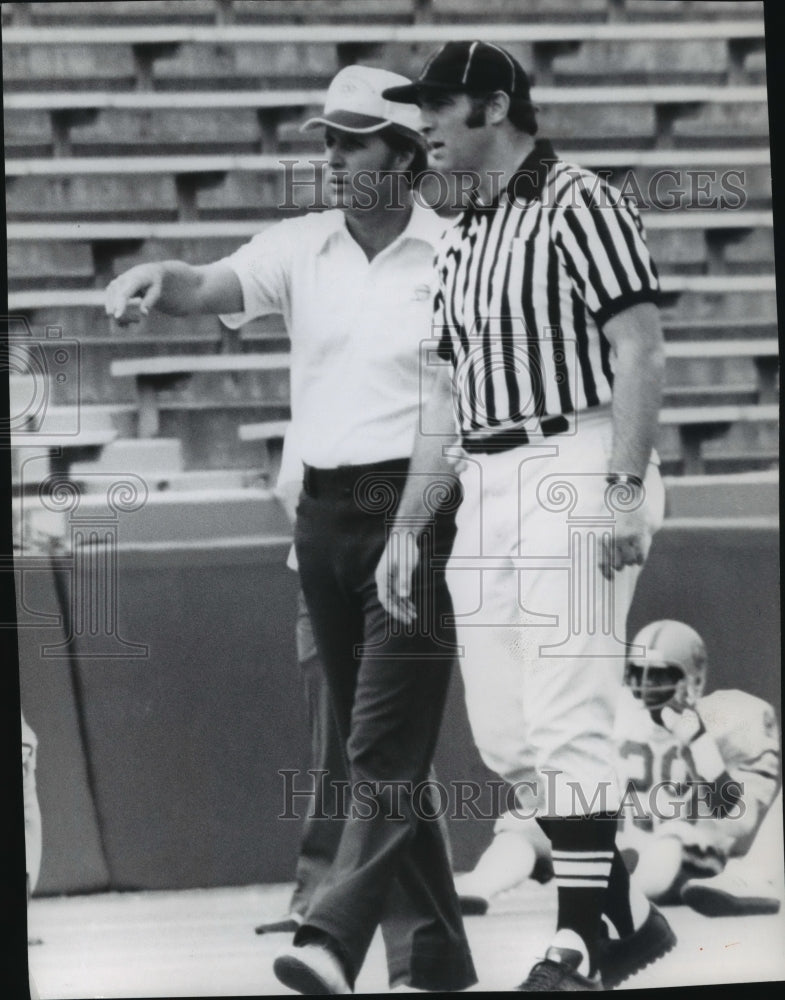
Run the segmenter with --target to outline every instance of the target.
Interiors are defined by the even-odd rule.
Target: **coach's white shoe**
[[[337,995],[354,993],[349,985],[339,960],[327,947],[319,944],[306,944],[283,949],[274,960],[273,969],[275,975],[284,986],[305,995]]]
[[[780,909],[781,901],[775,890],[773,881],[753,872],[730,871],[726,870],[710,878],[689,880],[681,890],[681,900],[703,915],[711,917],[722,916],[740,916],[777,913]]]

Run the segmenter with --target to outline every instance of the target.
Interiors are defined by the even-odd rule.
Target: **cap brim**
[[[382,96],[387,100],[399,103],[417,104],[422,96],[430,92],[471,93],[466,87],[458,84],[424,80],[416,81],[409,85],[390,88],[382,92]]]
[[[326,114],[310,118],[300,126],[300,131],[305,131],[318,126],[330,126],[343,131],[364,134],[369,134],[380,130],[393,123],[388,120],[353,112],[337,110]]]
[[[393,87],[387,89],[382,92],[382,97],[387,100],[399,103],[410,104],[417,104],[419,94],[423,86],[416,83],[411,84]]]

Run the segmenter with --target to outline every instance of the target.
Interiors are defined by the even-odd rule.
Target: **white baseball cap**
[[[386,100],[382,96],[382,91],[388,88],[409,85],[411,81],[401,75],[382,69],[358,65],[351,65],[339,71],[329,86],[322,115],[308,119],[301,127],[301,132],[319,125],[329,125],[344,131],[355,133],[370,134],[391,126],[420,138],[421,117],[418,107]]]

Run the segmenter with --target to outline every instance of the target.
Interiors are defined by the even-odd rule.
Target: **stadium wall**
[[[307,769],[307,726],[293,643],[297,576],[285,567],[286,540],[255,538],[128,547],[119,549],[115,633],[110,642],[68,622],[78,575],[66,559],[17,561],[22,705],[39,738],[38,781],[44,828],[44,851],[38,894],[134,889],[167,889],[291,880],[298,844],[300,821],[276,818],[284,810],[282,769]],[[631,631],[657,616],[689,620],[706,638],[711,660],[710,687],[741,687],[780,706],[777,530],[774,525],[673,520],[658,534],[629,619]],[[459,676],[455,675],[436,760],[436,775],[451,789],[456,781],[492,781],[472,745]],[[459,870],[472,864],[491,836],[491,792],[478,803],[483,819],[450,821],[454,864]]]

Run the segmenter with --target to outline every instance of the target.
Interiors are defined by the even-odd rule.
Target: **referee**
[[[486,763],[511,783],[524,785],[551,845],[558,896],[558,923],[551,945],[518,989],[543,992],[609,989],[670,949],[676,941],[664,917],[633,890],[615,842],[619,796],[613,764],[613,721],[623,677],[626,617],[642,565],[663,516],[664,496],[654,445],[665,365],[657,307],[659,284],[636,208],[598,176],[560,159],[547,139],[536,139],[537,122],[526,73],[510,54],[492,43],[449,42],[429,59],[416,83],[384,91],[388,99],[420,105],[433,167],[458,181],[454,189],[465,193],[459,218],[442,239],[436,258],[438,281],[434,322],[442,366],[423,416],[410,474],[442,474],[458,424],[464,500],[447,575],[457,618],[468,713],[476,743]],[[420,488],[407,488],[376,579],[384,604],[404,622],[417,617],[409,595],[411,564],[397,555],[413,525],[428,523]],[[611,941],[601,934],[604,913],[617,930]]]

